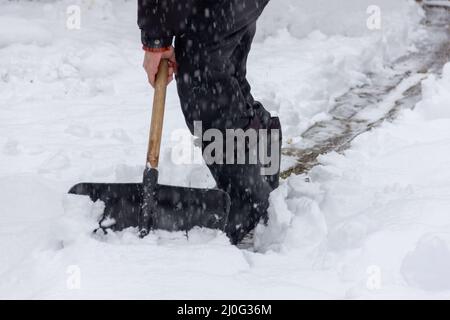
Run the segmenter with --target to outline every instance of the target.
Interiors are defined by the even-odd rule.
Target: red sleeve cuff
[[[170,47],[158,48],[151,48],[144,46],[142,48],[144,51],[156,53],[160,52],[164,52],[170,50]]]

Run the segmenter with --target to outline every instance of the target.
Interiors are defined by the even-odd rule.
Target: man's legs
[[[245,129],[252,128],[256,130],[264,128],[264,121],[259,120],[259,116],[270,119],[270,115],[260,104],[256,104],[250,92],[250,86],[246,79],[246,63],[255,31],[256,21],[216,42],[210,42],[193,38],[183,37],[176,40],[176,55],[179,66],[177,78],[177,85],[183,112],[188,126],[193,134],[194,121],[201,121],[203,130],[214,128],[223,132],[225,137],[225,129]],[[261,164],[212,164],[208,166],[219,188],[227,191],[230,195],[232,203],[226,231],[233,243],[239,242],[249,231],[255,227],[261,217],[265,217],[268,205],[268,197],[273,188],[261,173]],[[245,153],[249,153],[250,149],[246,148]],[[204,149],[208,144],[203,144]]]

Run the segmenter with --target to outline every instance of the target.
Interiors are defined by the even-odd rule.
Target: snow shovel
[[[196,226],[224,230],[230,208],[230,196],[222,190],[189,188],[157,184],[158,178],[158,167],[166,93],[166,85],[168,74],[168,60],[162,60],[159,67],[156,80],[146,164],[142,183],[81,183],[74,186],[70,189],[69,194],[89,196],[92,201],[102,200],[105,206],[102,218],[99,222],[99,228],[105,232],[109,229],[119,231],[129,227],[139,227],[139,233],[141,237],[146,236],[151,229],[161,229],[169,231],[187,231]]]

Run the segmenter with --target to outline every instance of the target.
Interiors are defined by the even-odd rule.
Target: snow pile
[[[411,10],[417,11],[418,7],[414,3],[414,1],[396,1],[380,0],[375,2],[368,0],[347,0],[344,2],[336,0],[297,1],[295,0],[271,0],[268,5],[261,22],[261,35],[267,34],[281,28],[287,28],[295,37],[303,37],[312,31],[319,30],[328,35],[360,36],[371,32],[367,25],[368,18],[374,13],[374,6],[378,7],[381,19],[380,30],[384,28],[393,30],[394,29],[400,30],[404,27],[397,22],[406,16],[410,18],[417,19],[421,14],[418,12],[411,16]]]
[[[337,35],[349,37],[359,37],[370,36],[379,38],[381,49],[387,51],[388,58],[394,58],[404,53],[404,48],[410,45],[411,36],[414,32],[418,21],[423,17],[423,13],[414,1],[397,1],[381,0],[374,2],[370,0],[349,0],[343,1],[333,0],[300,1],[296,0],[271,0],[259,23],[257,39],[261,40],[270,35],[274,35],[279,29],[285,29],[296,38],[302,38],[316,30],[328,36],[333,36]],[[373,23],[372,17],[379,17],[379,24]]]
[[[445,64],[443,71],[442,79],[438,79],[434,76],[430,77],[427,81],[424,81],[422,87],[423,97],[422,101],[418,103],[417,108],[420,113],[428,120],[446,119],[450,118],[449,96],[450,80],[450,64]]]
[[[352,144],[352,148],[343,155],[333,153],[320,157],[321,165],[312,169],[309,174],[290,178],[272,194],[269,223],[267,227],[259,225],[256,238],[258,250],[262,252],[277,251],[315,267],[319,266],[326,269],[342,270],[342,281],[361,282],[347,293],[351,296],[372,296],[365,283],[367,267],[374,266],[381,272],[382,286],[375,292],[387,297],[402,293],[407,285],[425,290],[447,291],[446,296],[450,295],[450,236],[450,174],[448,167],[450,160],[450,63],[445,66],[441,79],[431,77],[423,82],[423,100],[417,104],[415,111],[404,112],[401,119],[358,137]]]
[[[51,33],[43,27],[39,23],[27,21],[26,19],[0,15],[0,48],[5,47],[9,45],[26,44],[30,44],[45,45],[51,42]]]

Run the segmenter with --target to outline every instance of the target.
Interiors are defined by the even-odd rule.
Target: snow
[[[271,195],[270,225],[257,227],[255,251],[241,250],[231,245],[223,234],[217,231],[196,229],[186,234],[157,231],[141,241],[134,230],[105,235],[91,235],[104,204],[64,194],[72,185],[81,181],[139,181],[142,176],[152,97],[143,69],[136,18],[135,1],[1,1],[0,18],[0,233],[0,298],[235,298],[392,298],[405,297],[450,298],[449,274],[450,178],[448,171],[450,136],[450,64],[445,65],[442,78],[430,76],[423,83],[423,98],[414,111],[403,112],[398,120],[360,136],[344,155],[334,153],[322,156],[319,163],[308,175],[290,177]],[[327,112],[335,98],[353,86],[370,83],[369,73],[389,72],[386,65],[413,48],[414,40],[423,33],[417,22],[424,15],[413,2],[379,0],[383,22],[381,30],[368,30],[366,25],[368,1],[312,1],[272,0],[259,23],[259,31],[249,61],[249,77],[255,94],[271,111],[280,115],[287,145],[299,142],[299,136],[310,125],[329,116]],[[178,145],[171,133],[186,130],[175,89],[171,84],[168,93],[160,174],[160,181],[167,184],[202,187],[215,185],[205,167],[197,164],[177,164],[171,158],[171,150]],[[66,29],[66,8],[75,4],[81,7],[81,29]]]
[[[37,23],[33,22],[30,23],[28,20],[21,18],[6,16],[2,16],[0,22],[0,47],[5,47],[11,45],[19,43],[24,44],[29,44],[46,45],[51,43],[51,34],[44,28]],[[13,28],[14,28],[14,32],[11,32]]]
[[[423,100],[417,104],[415,111],[403,112],[400,119],[358,137],[344,154],[331,153],[320,157],[321,165],[314,168],[308,174],[289,178],[281,187],[272,193],[269,223],[267,227],[259,226],[256,238],[256,246],[259,252],[275,251],[294,257],[313,268],[318,267],[346,272],[343,280],[356,283],[364,279],[365,269],[373,264],[381,270],[383,285],[375,297],[417,297],[422,290],[440,291],[441,297],[450,297],[449,275],[450,177],[447,168],[450,161],[450,123],[448,115],[450,108],[450,63],[445,66],[442,79],[432,76],[423,82]],[[358,291],[357,296],[369,298],[374,296],[362,283],[347,290]],[[404,291],[407,286],[418,290]]]

